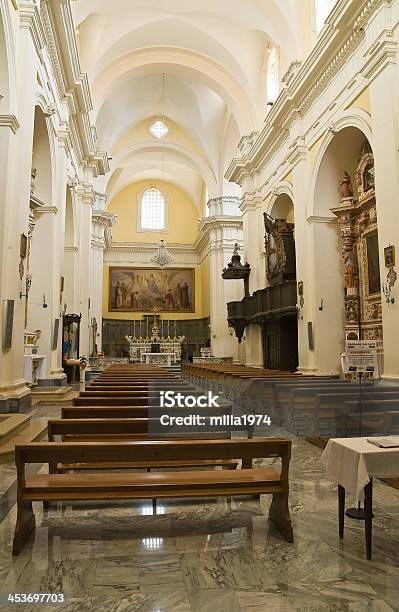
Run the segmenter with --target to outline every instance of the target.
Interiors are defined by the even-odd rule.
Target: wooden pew
[[[232,415],[232,406],[228,404],[218,408],[214,407],[208,408],[191,409],[183,408],[163,409],[153,406],[142,405],[138,406],[65,406],[61,407],[61,414],[63,419],[72,418],[72,419],[79,418],[148,418],[150,414],[156,416],[166,413],[170,414],[173,409],[173,415],[180,416],[185,416],[190,413],[199,414],[204,417],[228,415]]]
[[[36,443],[16,446],[15,457],[17,472],[17,518],[13,543],[13,555],[18,555],[27,539],[35,532],[35,517],[32,506],[33,501],[68,501],[149,499],[158,498],[184,498],[232,496],[259,494],[269,494],[273,495],[269,516],[289,543],[294,540],[288,505],[289,487],[289,465],[291,453],[291,440],[280,438],[255,438],[251,440],[236,439],[226,440],[195,440],[118,442]],[[273,467],[252,468],[237,470],[214,470],[149,473],[41,474],[26,474],[26,465],[33,463],[62,464],[107,462],[116,464],[137,461],[148,463],[155,461],[196,461],[200,459],[214,460],[240,458],[245,466],[251,466],[253,458],[265,458],[278,457],[282,459],[280,475]]]
[[[354,385],[349,389],[341,390],[331,392],[326,390],[318,391],[314,397],[310,399],[306,406],[302,409],[303,413],[303,421],[301,422],[299,417],[296,418],[296,425],[289,430],[298,435],[304,434],[308,436],[335,437],[345,437],[345,428],[343,410],[343,406],[348,406],[347,413],[357,406],[359,397],[359,389]],[[362,404],[366,405],[371,402],[375,405],[384,406],[385,402],[394,402],[399,399],[399,391],[395,391],[394,387],[384,387],[372,386],[362,390]]]
[[[185,433],[180,436],[175,436],[165,433],[156,434],[151,431],[151,426],[156,427],[155,419],[125,419],[64,419],[48,421],[48,442],[55,442],[57,437],[60,437],[62,442],[102,441],[121,440],[165,440],[186,438],[201,439],[219,439],[226,438],[225,432],[219,432],[215,430],[199,435],[198,433],[185,428]],[[239,461],[235,459],[222,459],[220,460],[204,460],[179,462],[172,460],[166,462],[158,461],[144,463],[135,461],[124,464],[120,463],[116,464],[103,462],[91,464],[84,463],[64,464],[57,463],[51,471],[57,473],[73,470],[124,469],[145,469],[149,472],[153,469],[170,468],[215,467],[220,466],[224,469],[238,469]]]

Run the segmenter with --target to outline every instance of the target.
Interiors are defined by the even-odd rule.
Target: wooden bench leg
[[[12,555],[18,555],[21,551],[24,544],[35,530],[35,515],[34,515],[31,502],[25,502],[17,501],[17,517],[14,538]]]
[[[288,542],[293,543],[293,533],[290,516],[288,502],[288,494],[275,494],[273,496],[270,508],[269,515],[270,520],[274,523],[285,537]]]
[[[339,521],[339,537],[341,540],[344,536],[344,527],[345,505],[345,488],[338,484],[338,499]]]

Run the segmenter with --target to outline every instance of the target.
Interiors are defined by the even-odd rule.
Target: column
[[[29,26],[29,20],[25,20],[18,33],[18,44],[17,73],[18,109],[11,109],[17,116],[11,114],[1,122],[0,131],[1,162],[0,181],[2,200],[0,218],[0,258],[1,262],[0,285],[2,316],[0,355],[0,412],[24,410],[30,407],[30,390],[27,386],[24,375],[24,300],[19,297],[20,292],[25,293],[24,273],[20,267],[20,234],[28,232],[29,204],[35,94],[36,82],[36,54]],[[4,324],[8,299],[14,301],[14,312],[12,322],[12,346],[4,346]]]
[[[90,323],[90,329],[91,333],[90,342],[90,356],[96,352],[102,352],[102,339],[103,287],[103,269],[104,251],[111,242],[111,230],[116,220],[115,216],[105,210],[107,198],[104,194],[95,193],[95,207],[92,212],[92,229],[91,246],[90,269],[90,297],[91,305],[90,312],[91,316]]]
[[[95,200],[95,193],[92,185],[85,183],[79,183],[75,190],[80,233],[79,238],[79,301],[80,312],[82,316],[80,330],[80,356],[88,357],[90,354],[90,336],[92,312],[91,307],[91,283],[90,279],[91,265],[91,255],[92,247],[91,243],[92,227],[92,211]]]
[[[210,260],[211,293],[211,340],[212,354],[217,357],[233,357],[236,362],[238,358],[238,342],[234,334],[230,333],[227,321],[227,302],[241,300],[244,294],[243,281],[223,281],[222,272],[232,258],[235,242],[242,246],[243,239],[242,230],[242,218],[239,211],[239,199],[231,196],[211,199],[208,204],[210,214],[201,222],[200,231],[207,235]]]
[[[391,41],[380,47],[380,57],[376,57],[368,76],[373,78],[369,88],[371,104],[371,118],[373,137],[372,146],[375,165],[375,182],[380,260],[381,282],[386,282],[389,269],[385,267],[384,254],[384,248],[390,245],[394,245],[396,250],[396,261],[393,269],[398,273],[399,267],[399,209],[398,204],[399,182],[399,161],[398,157],[399,141],[399,124],[397,106],[397,102],[399,94],[398,79],[398,69],[394,59],[397,45]],[[397,381],[399,377],[398,341],[399,331],[399,283],[397,280],[391,289],[395,304],[388,304],[383,294],[382,297],[382,310],[384,361],[384,379]],[[383,58],[387,64],[381,69]]]
[[[251,295],[256,290],[265,288],[265,281],[264,238],[263,205],[261,198],[257,192],[252,190],[252,177],[247,177],[244,182],[246,191],[241,203],[240,207],[243,217],[244,253],[244,260],[251,265],[251,273],[249,279],[249,287]],[[263,367],[263,353],[262,330],[261,325],[255,324],[247,325],[243,341],[245,358],[244,364],[249,366],[256,367]]]

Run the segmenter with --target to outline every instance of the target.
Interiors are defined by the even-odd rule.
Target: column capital
[[[94,203],[95,199],[95,192],[93,186],[79,182],[75,187],[75,192],[78,198],[80,198],[83,204],[90,205],[92,207]]]

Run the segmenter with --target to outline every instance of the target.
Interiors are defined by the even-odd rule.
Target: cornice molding
[[[40,58],[41,56],[41,52],[46,43],[45,29],[44,29],[37,5],[30,2],[19,2],[19,19],[21,28],[26,28],[30,31],[35,48]]]
[[[332,224],[337,225],[338,221],[338,219],[334,217],[330,217],[318,216],[314,215],[316,216],[311,216],[307,218],[307,221],[309,225],[317,223]]]
[[[387,0],[340,0],[329,16],[328,22],[311,54],[301,66],[288,86],[284,88],[266,118],[265,126],[247,154],[232,160],[225,174],[226,179],[241,185],[245,177],[252,172],[261,170],[264,166],[289,137],[289,130],[298,117],[302,118],[356,49],[365,38],[364,27],[382,5],[387,4]],[[385,44],[385,56],[392,57],[393,49]],[[303,157],[304,151],[299,151],[299,159]],[[293,161],[297,161],[296,154]]]
[[[397,53],[398,49],[398,43],[393,38],[393,31],[386,29],[370,47],[366,55],[367,61],[361,71],[364,77],[372,81],[388,64],[396,64]]]
[[[106,174],[109,170],[108,154],[98,150],[96,129],[90,123],[90,113],[92,109],[92,103],[87,75],[81,72],[78,50],[70,4],[70,0],[45,0],[41,3],[40,13],[25,2],[25,11],[23,21],[30,24],[33,38],[38,49],[46,45],[49,57],[55,77],[59,99],[67,103],[70,121],[70,135],[72,144],[71,148],[75,151],[79,163],[92,171],[96,175]]]
[[[59,211],[59,209],[55,206],[49,206],[45,205],[41,207],[40,207],[35,210],[35,215],[40,214],[52,214],[57,215]]]
[[[9,115],[3,114],[5,115],[0,115],[0,127],[6,127],[10,128],[13,133],[16,134],[20,126],[18,120],[15,115]]]

